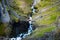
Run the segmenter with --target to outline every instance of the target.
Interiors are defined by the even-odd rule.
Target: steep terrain
[[[56,36],[57,39],[56,40],[60,40],[57,38],[60,37],[60,36],[58,36],[58,35],[56,36],[56,34],[59,34],[60,32],[58,31],[58,29],[60,30],[59,28],[60,28],[60,0],[39,0],[37,1],[38,3],[35,6],[34,8],[35,8],[35,13],[32,14],[33,16],[32,17],[33,19],[32,19],[33,21],[32,21],[32,24],[35,26],[33,28],[35,28],[35,30],[33,30],[32,34],[28,36],[27,36],[28,37],[22,40],[43,40],[43,39],[41,39],[41,37],[45,38],[45,33],[47,33],[50,35],[52,34],[52,36]],[[22,19],[22,20],[27,20],[28,19],[28,16],[29,14],[32,13],[32,9],[31,9],[32,4],[33,4],[34,0],[10,0],[8,2],[9,3],[11,9],[14,10],[18,15],[21,16],[20,20]],[[5,36],[6,35],[6,31],[9,33],[12,30],[9,28],[6,30],[6,31],[4,31],[6,27],[5,27],[5,24],[0,24],[0,34],[1,36]],[[11,15],[12,16],[12,20],[15,20],[17,22],[19,19],[17,18],[12,15]],[[51,36],[48,39],[45,40],[50,40],[50,38]],[[55,35],[53,35],[54,34],[54,31],[56,33]],[[9,10],[9,8],[7,7],[7,10]],[[53,40],[52,38],[51,40]],[[38,1],[39,1],[39,2]],[[8,31],[7,30],[8,30]],[[4,32],[3,32],[4,31]],[[58,31],[58,32],[57,31]],[[53,34],[52,33],[53,33]],[[5,34],[5,35],[4,35]],[[40,39],[39,38],[40,38]]]

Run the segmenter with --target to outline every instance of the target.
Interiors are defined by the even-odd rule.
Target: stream
[[[16,35],[18,36],[10,38],[10,40],[23,40],[21,39],[25,38],[30,35],[33,31],[32,26],[33,26],[32,23],[32,16],[31,16],[34,12],[35,14],[36,9],[34,8],[36,4],[40,2],[39,0],[33,0],[33,3],[31,7],[32,11],[32,12],[29,16],[28,22],[29,26],[28,31],[27,29],[27,33],[21,33]],[[3,23],[9,23],[10,19],[10,17],[8,11],[6,10],[6,6],[4,2],[4,0],[2,0],[2,6],[0,3],[0,10],[1,8],[0,13],[1,11],[0,15],[2,15],[1,18],[3,19],[1,19]],[[20,17],[14,12],[11,13],[15,13],[12,15],[14,15],[18,18]],[[16,32],[19,32],[17,30],[20,30],[18,29],[17,28],[18,27],[17,25],[16,29]],[[4,13],[1,12],[5,11],[4,12]],[[19,25],[20,24],[15,24],[18,25]],[[2,7],[3,5],[3,9]],[[14,32],[13,34],[15,34]],[[7,4],[8,4],[8,3],[7,2]],[[13,29],[12,28],[12,30],[13,30]]]
[[[20,21],[18,20],[19,22],[15,22],[14,20],[12,20],[12,36],[10,35],[9,36],[11,36],[11,37],[9,37],[9,40],[21,40],[28,37],[28,36],[31,35],[32,32],[33,32],[33,20],[35,20],[32,18],[32,15],[33,13],[36,13],[35,5],[37,5],[41,0],[33,0],[33,4],[32,4],[31,9],[32,9],[32,11],[31,14],[28,16],[29,18],[28,20],[25,21],[22,21],[20,20]],[[0,18],[2,23],[9,23],[10,20],[10,17],[8,11],[6,10],[6,6],[4,2],[4,0],[2,0],[2,6],[0,2]],[[54,36],[55,36],[55,31],[48,32],[44,34],[44,36],[42,37],[37,39],[37,40],[54,40]],[[17,18],[20,18],[20,16],[15,13],[15,11],[12,10],[9,11],[13,13],[12,15],[16,16]],[[47,9],[43,9],[42,12],[44,12],[46,10],[49,9],[48,7]],[[53,7],[59,4],[59,3],[52,6]],[[39,18],[39,16],[36,17],[36,19]],[[42,16],[40,18],[42,18]],[[60,26],[60,25],[57,25]],[[26,21],[28,21],[26,22]],[[7,1],[8,2],[8,1]],[[7,3],[8,4],[8,3]],[[51,7],[50,7],[51,8]],[[34,38],[35,39],[35,38]],[[5,39],[4,40],[5,40]]]
[[[13,40],[22,40],[22,38],[25,38],[32,33],[33,29],[32,28],[33,24],[32,26],[32,16],[30,16],[29,17],[28,21],[29,19],[29,25],[28,32],[27,33],[23,33],[19,34],[20,35],[15,38],[14,37],[10,39]],[[31,8],[32,9],[32,13],[30,14],[33,15],[31,14],[36,12],[35,11],[34,7],[37,3],[37,0],[34,0],[34,1]]]

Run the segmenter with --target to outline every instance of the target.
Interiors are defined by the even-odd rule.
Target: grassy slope
[[[4,25],[0,24],[0,36],[4,36],[5,35],[4,31],[5,29]]]
[[[60,9],[58,8],[59,6],[60,5],[56,6],[53,6],[55,7],[51,8],[48,10],[40,14],[41,13],[37,14],[39,13],[35,14],[34,13],[33,19],[38,16],[43,16],[42,18],[37,18],[39,19],[35,20],[36,22],[35,23],[39,25],[49,25],[55,22],[56,22],[57,15],[58,16],[60,16],[60,11],[49,12],[51,11]],[[38,29],[34,31],[30,37],[36,38],[34,37],[39,37],[43,36],[45,32],[50,32],[56,28],[57,27],[51,26],[50,27],[40,28],[36,28]],[[49,0],[45,0],[45,1],[40,2],[40,4],[36,5],[38,8],[38,10],[40,10],[45,7],[51,6],[53,4],[57,1],[59,0],[53,0],[53,2]],[[45,15],[46,16],[44,16],[44,15]]]
[[[32,0],[13,0],[15,1],[11,4],[15,4],[14,5],[12,5],[12,7],[19,15],[23,16],[27,16],[27,14],[31,11],[30,8],[31,3],[32,5]],[[21,6],[22,6],[22,7],[21,8]]]
[[[48,26],[50,27],[38,28],[32,33],[34,35],[31,37],[40,37],[44,35],[44,33],[49,32],[50,32],[56,28],[55,26]]]
[[[37,15],[35,14],[34,13],[33,18],[39,15],[44,17],[40,20],[41,19],[36,20],[36,22],[35,23],[39,25],[49,25],[55,22],[56,20],[57,15],[59,15],[60,17],[59,13],[60,15],[60,12],[59,11],[55,12],[49,13],[49,11],[55,10],[59,7],[55,6],[55,7],[50,9],[46,11],[41,14],[36,13],[38,14]],[[32,33],[31,37],[37,37],[42,36],[45,32],[49,32],[53,30],[54,28],[55,30],[55,26],[51,26],[49,27],[48,27],[44,28],[46,27],[42,28],[38,28]],[[54,2],[52,2],[49,0],[44,0],[46,1],[42,1],[37,5],[36,6],[38,7],[38,11],[39,10],[45,7],[50,6],[56,1],[54,0]],[[22,15],[26,15],[27,14],[22,14],[24,11],[24,9],[22,13],[20,8],[19,11],[17,7],[13,10],[16,10],[17,12],[18,13]],[[1,25],[0,28],[0,34],[3,35],[4,34],[3,29],[4,29]],[[16,5],[17,4],[16,6],[18,6],[22,3],[18,1],[16,1]],[[26,5],[30,4],[31,0],[27,1],[27,0],[24,1],[29,4]],[[27,10],[29,8],[27,5]],[[43,16],[46,15],[48,16]]]
[[[59,5],[52,8],[50,8],[50,9],[46,11],[41,13],[42,14],[38,13],[35,15],[34,13],[33,19],[37,16],[44,16],[41,18],[37,18],[39,19],[35,20],[37,24],[50,24],[54,22],[56,18],[59,14],[59,12],[58,11],[54,11],[54,10],[58,10],[59,8],[58,9],[59,6]],[[38,8],[39,10],[47,6],[51,6],[53,2],[49,1],[46,0],[46,1],[43,2],[43,1],[39,3],[43,6],[40,7],[39,5]],[[47,2],[46,4],[44,3]],[[43,3],[43,4],[42,5],[42,3]],[[51,12],[50,13],[50,11],[51,11]],[[52,12],[53,11],[55,12]],[[45,15],[46,15],[46,16],[45,17]]]

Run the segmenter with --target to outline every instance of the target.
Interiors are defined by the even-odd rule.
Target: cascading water
[[[35,10],[37,9],[34,8],[36,4],[37,4],[42,0],[32,0],[34,1],[32,7],[31,8],[33,13],[35,13]]]
[[[11,38],[11,40],[21,40],[22,38],[26,38],[26,36],[30,35],[32,32],[33,31],[32,26],[32,18],[33,17],[29,16],[29,25],[28,32],[27,33],[23,33],[19,34],[16,38]]]
[[[29,25],[28,32],[27,33],[23,33],[19,34],[20,35],[15,38],[11,38],[11,40],[22,40],[20,39],[25,38],[32,33],[33,29],[32,28],[33,24],[32,26],[32,17],[33,16],[29,16]],[[37,0],[34,0],[33,4],[31,8],[32,9],[32,13],[30,14],[33,15],[31,14],[36,12],[35,11],[34,7],[37,3]]]

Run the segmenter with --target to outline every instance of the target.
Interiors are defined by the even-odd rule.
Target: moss
[[[5,31],[5,28],[3,24],[0,24],[0,36],[4,36],[5,34],[4,29]]]
[[[24,1],[30,5],[32,4],[33,0],[26,0]]]
[[[56,20],[57,15],[51,15],[50,20]]]
[[[37,19],[36,22],[39,26],[40,25],[45,24],[43,25],[48,25],[56,21],[56,17],[57,17],[56,13],[52,13],[48,15],[47,13],[47,16],[43,16],[43,18],[40,18],[43,20]]]
[[[41,37],[45,34],[43,33],[50,32],[56,28],[55,26],[51,26],[49,27],[44,28],[46,27],[43,28],[39,28],[33,32],[32,37]]]

